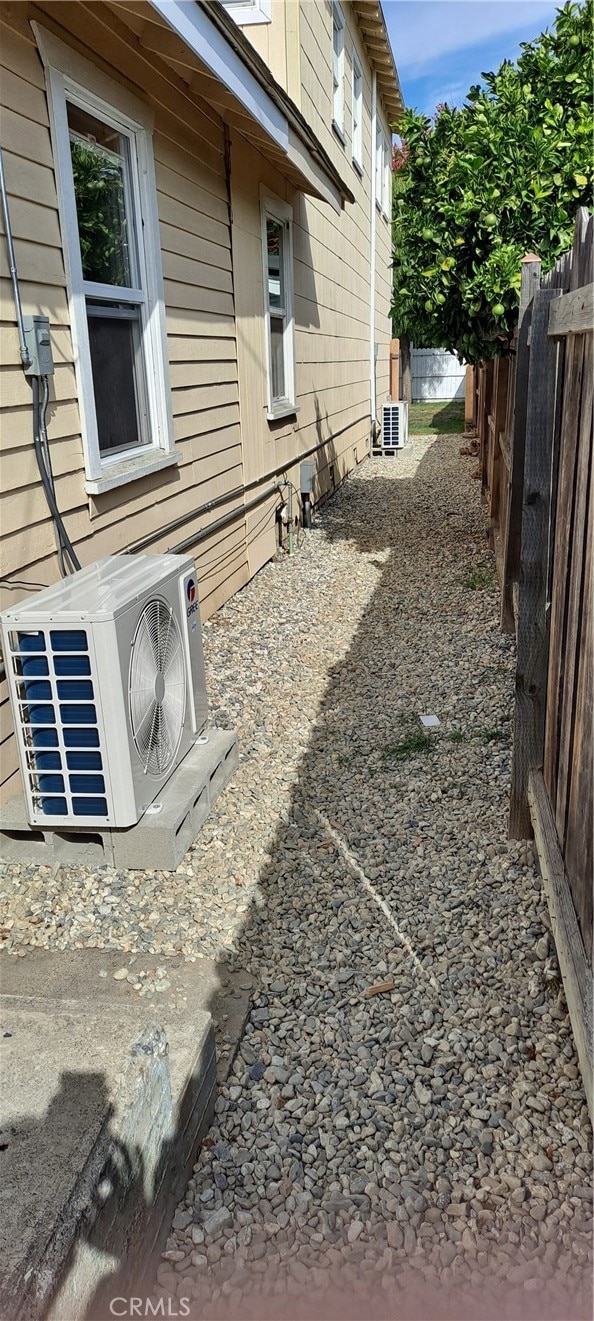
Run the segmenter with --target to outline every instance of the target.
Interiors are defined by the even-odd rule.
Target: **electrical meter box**
[[[315,465],[312,461],[301,462],[300,469],[300,488],[301,494],[308,495],[312,495],[315,473]]]

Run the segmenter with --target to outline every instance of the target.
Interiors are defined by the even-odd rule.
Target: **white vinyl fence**
[[[441,349],[419,349],[411,346],[412,392],[413,401],[445,401],[457,398],[463,399],[465,390],[465,366],[459,362],[455,355]]]

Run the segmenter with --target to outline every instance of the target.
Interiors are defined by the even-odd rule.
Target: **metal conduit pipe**
[[[30,364],[31,360],[25,337],[22,307],[18,279],[18,275],[8,201],[2,148],[0,144],[0,190],[3,220],[9,260],[9,266],[16,312],[18,331],[20,356],[23,368],[27,368]]]
[[[293,467],[324,448],[360,422],[366,421],[370,415],[366,413],[332,434],[332,435],[291,459],[289,463],[280,464],[260,477],[246,484],[201,505],[142,538],[128,547],[126,553],[135,554],[140,552],[160,538],[169,535],[192,520],[220,507],[258,487],[263,483],[275,477],[286,473],[289,468]],[[200,535],[200,540],[219,525],[214,523]],[[185,539],[184,546],[191,546],[197,537]],[[175,553],[175,548],[172,548],[170,553]]]
[[[277,482],[250,501],[229,512],[204,529],[190,536],[171,548],[169,553],[181,553],[203,540],[214,532],[223,528],[235,520],[259,505],[265,500],[283,489],[284,482]]]

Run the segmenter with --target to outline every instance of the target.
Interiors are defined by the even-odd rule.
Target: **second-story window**
[[[375,173],[376,193],[376,205],[388,220],[391,212],[391,183],[390,148],[387,135],[382,128],[378,126],[376,140],[376,169]]]
[[[391,154],[392,146],[391,139],[384,137],[383,152],[383,182],[382,211],[386,218],[390,220],[391,212],[392,184]]]
[[[354,163],[362,174],[362,112],[363,108],[362,87],[363,83],[361,66],[357,55],[353,50],[352,83],[352,154]]]
[[[345,23],[344,16],[341,6],[334,0],[332,8],[333,38],[332,66],[333,86],[333,126],[344,141],[344,33]]]

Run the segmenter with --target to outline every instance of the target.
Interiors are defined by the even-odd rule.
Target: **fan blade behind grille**
[[[156,597],[146,605],[138,622],[132,648],[129,681],[129,712],[134,741],[145,773],[159,777],[165,774],[175,758],[183,730],[186,699],[186,684],[185,667],[181,636],[177,622],[169,606]]]

